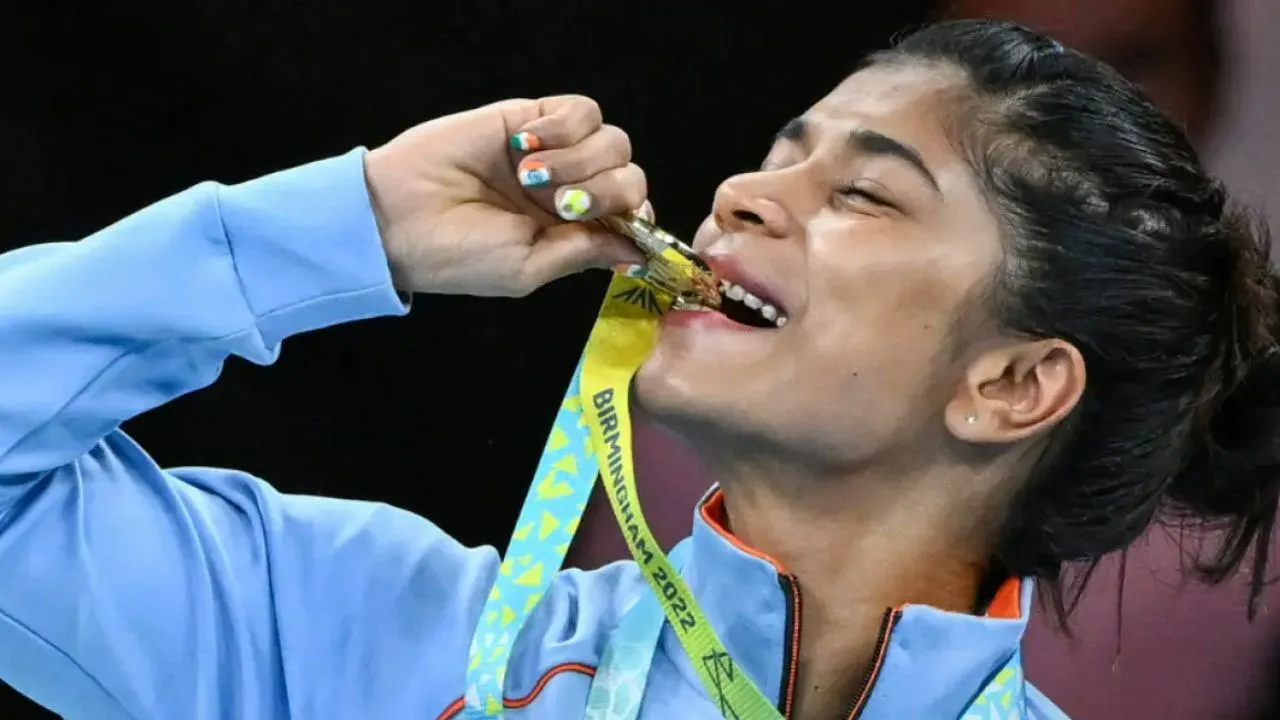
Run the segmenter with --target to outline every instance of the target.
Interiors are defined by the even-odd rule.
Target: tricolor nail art
[[[541,145],[539,139],[534,135],[528,132],[519,132],[514,134],[510,138],[510,144],[513,149],[520,152],[534,152],[540,149]]]
[[[519,182],[523,187],[530,188],[542,187],[550,184],[551,180],[551,175],[549,169],[544,162],[533,160],[526,160],[519,165],[518,172]]]
[[[591,208],[592,202],[591,194],[577,188],[564,190],[557,202],[557,211],[561,218],[570,221],[576,221],[587,215]]]

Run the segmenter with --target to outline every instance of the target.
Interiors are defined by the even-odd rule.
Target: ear
[[[1010,345],[985,352],[970,364],[955,395],[945,410],[945,422],[950,432],[960,440],[981,444],[1012,443],[1044,433],[1056,425],[1076,407],[1085,388],[1086,372],[1083,358],[1075,346],[1063,340],[1052,339]]]

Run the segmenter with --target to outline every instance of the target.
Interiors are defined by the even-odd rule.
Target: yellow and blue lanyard
[[[465,712],[471,718],[501,718],[507,663],[520,631],[561,567],[598,474],[604,477],[605,490],[628,546],[666,618],[690,657],[710,657],[721,663],[732,661],[693,598],[691,592],[658,544],[640,510],[635,482],[629,400],[630,379],[655,345],[658,319],[674,299],[637,276],[617,273],[612,280],[599,315],[548,438],[534,480],[481,615],[469,652]],[[774,720],[781,717],[771,701],[742,673],[733,673],[730,681],[711,663],[694,663],[701,680],[715,701],[740,720]],[[690,262],[672,248],[664,259],[674,266]]]

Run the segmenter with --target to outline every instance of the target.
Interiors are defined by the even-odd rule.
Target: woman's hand
[[[631,243],[586,220],[648,207],[645,173],[631,161],[630,138],[619,128],[604,124],[598,104],[583,96],[560,96],[533,100],[509,100],[423,123],[366,155],[366,178],[396,286],[403,291],[498,296],[522,296],[557,278],[589,268],[643,262],[643,257]]]

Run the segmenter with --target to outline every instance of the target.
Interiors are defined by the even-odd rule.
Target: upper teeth
[[[780,328],[786,324],[787,317],[772,305],[755,296],[737,284],[721,279],[720,284],[720,290],[722,294],[731,299],[740,302],[747,307],[755,311],[766,320],[771,322]]]

